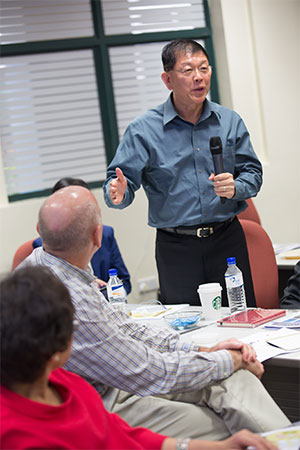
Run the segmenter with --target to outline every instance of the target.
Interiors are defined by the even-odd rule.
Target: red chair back
[[[275,254],[272,243],[268,235],[261,225],[253,221],[247,220],[239,220],[242,226],[245,234],[249,256],[251,270],[257,307],[266,308],[279,308],[278,275],[278,271]]]
[[[26,257],[30,255],[33,250],[33,246],[32,246],[34,239],[30,239],[32,240],[27,241],[20,246],[15,253],[13,260],[12,266],[12,270],[14,270]]]
[[[259,216],[256,208],[251,198],[250,198],[246,200],[246,201],[248,205],[248,208],[236,216],[240,219],[244,220],[244,219],[253,221],[261,225],[260,217]]]

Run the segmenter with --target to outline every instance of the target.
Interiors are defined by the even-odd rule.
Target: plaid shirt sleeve
[[[104,385],[121,389],[140,395],[163,394],[171,392],[191,391],[202,388],[212,382],[228,377],[233,371],[233,364],[229,352],[225,350],[210,353],[193,351],[189,344],[182,344],[178,342],[178,335],[164,330],[151,329],[151,327],[141,326],[123,314],[114,311],[104,298],[100,298],[97,291],[97,299],[90,296],[86,302],[81,292],[80,307],[80,312],[76,307],[79,329],[75,334],[71,358],[68,362],[66,367],[88,379],[97,387],[98,382]]]
[[[82,376],[95,386],[100,393],[104,393],[108,386],[125,390],[139,395],[164,394],[171,392],[191,391],[203,388],[213,381],[217,381],[228,377],[233,371],[233,363],[229,352],[225,350],[209,353],[193,351],[199,347],[179,342],[177,333],[155,329],[138,324],[124,314],[115,312],[99,291],[90,273],[77,268],[66,262],[47,253],[40,248],[35,250],[27,259],[25,264],[40,264],[48,266],[68,287],[75,309],[75,316],[79,323],[78,329],[74,334],[71,356],[64,367]]]

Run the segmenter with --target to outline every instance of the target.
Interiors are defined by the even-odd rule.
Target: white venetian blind
[[[143,33],[172,31],[189,30],[206,26],[205,19],[203,0],[103,0],[101,1],[104,20],[105,34],[109,35],[126,34],[139,34]]]
[[[43,41],[53,39],[62,39],[78,37],[85,37],[93,35],[93,25],[90,4],[90,0],[0,0],[1,16],[1,22],[0,26],[1,44],[7,44],[38,41]]]
[[[1,97],[1,135],[4,170],[8,195],[37,191],[52,187],[59,178],[66,176],[79,177],[88,182],[105,179],[106,158],[104,147],[92,50],[82,50],[10,57],[2,58],[1,78],[2,82]]]
[[[161,59],[161,53],[162,49],[167,42],[160,42],[158,43],[140,44],[110,48],[109,53],[112,73],[114,93],[118,123],[119,138],[121,138],[128,124],[135,118],[145,112],[145,111],[158,105],[166,100],[170,93],[161,79],[161,74],[163,70]],[[204,46],[204,42],[198,40],[199,43]]]
[[[144,112],[148,109],[161,103],[167,98],[170,93],[160,78],[162,71],[162,65],[160,57],[161,50],[165,43],[161,42],[159,43],[141,44],[110,48],[109,53],[112,73],[114,93],[118,123],[119,138],[122,136],[128,124],[136,117]]]

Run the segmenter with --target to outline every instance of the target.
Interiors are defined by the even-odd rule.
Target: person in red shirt
[[[222,442],[213,442],[196,440],[171,438],[140,427],[133,428],[117,415],[106,410],[97,391],[81,377],[65,370],[61,367],[67,360],[71,351],[72,336],[76,323],[74,325],[74,310],[68,290],[60,280],[46,267],[38,266],[30,266],[15,271],[0,283],[1,341],[1,416],[0,449],[55,449],[135,449],[190,450],[213,449],[241,449],[251,445],[259,450],[275,448],[271,443],[247,430],[243,430]]]

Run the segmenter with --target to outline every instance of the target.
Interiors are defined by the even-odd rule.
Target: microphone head
[[[222,152],[222,142],[220,137],[219,136],[215,136],[210,138],[210,150],[212,154],[213,155],[217,154],[221,154]]]

